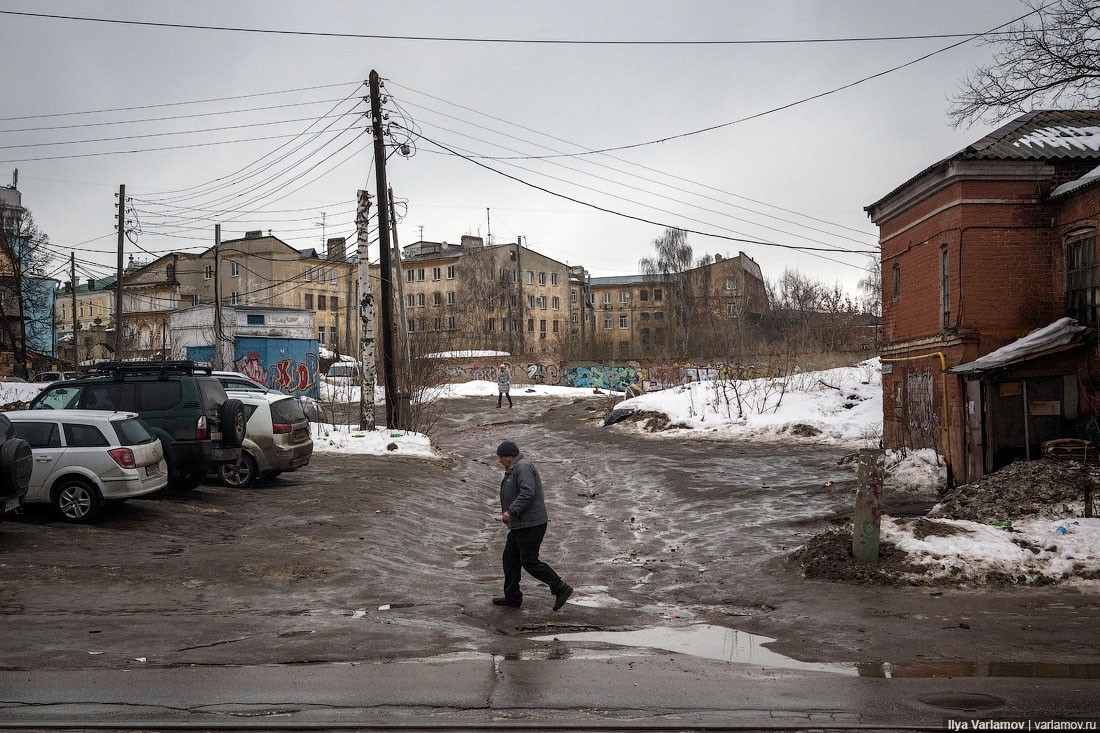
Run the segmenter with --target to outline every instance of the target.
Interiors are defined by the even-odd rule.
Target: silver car
[[[220,467],[219,477],[224,485],[236,488],[250,487],[260,478],[272,478],[284,472],[294,471],[309,463],[313,451],[310,424],[297,399],[278,392],[235,391],[228,389],[226,394],[243,402],[247,419],[245,436],[239,461]]]
[[[168,473],[161,441],[149,432],[136,413],[70,409],[48,410],[39,409],[6,412],[16,436],[27,441],[31,449],[33,460],[30,482],[25,499],[25,504],[42,503],[51,504],[62,520],[78,523],[93,522],[102,517],[107,503],[150,494],[168,485]]]

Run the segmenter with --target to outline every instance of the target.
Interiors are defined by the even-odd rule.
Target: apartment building
[[[737,352],[738,340],[744,329],[754,327],[769,308],[760,266],[743,252],[736,257],[725,258],[717,254],[713,262],[679,273],[601,277],[591,278],[588,284],[588,301],[591,307],[589,326],[594,357],[644,359],[686,354],[723,357]]]
[[[216,253],[213,247],[199,255],[194,275],[192,305],[214,302],[217,291],[223,305],[260,305],[269,307],[302,309],[313,314],[318,344],[343,353],[353,353],[357,343],[358,317],[356,308],[358,276],[357,263],[348,260],[344,238],[329,238],[324,254],[314,249],[297,250],[271,234],[264,235],[262,231],[249,231],[241,238],[222,241]]]
[[[398,318],[406,324],[414,350],[424,353],[454,350],[487,349],[553,361],[562,359],[573,336],[573,313],[576,306],[570,291],[577,270],[517,243],[486,246],[481,237],[463,236],[458,244],[420,241],[402,248],[400,274],[393,286],[399,303]],[[378,266],[372,266],[372,282],[380,277]]]

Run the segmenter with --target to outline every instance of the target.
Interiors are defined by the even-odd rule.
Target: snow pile
[[[779,378],[762,378],[747,380],[708,380],[635,397],[618,403],[615,409],[633,409],[636,413],[625,423],[647,432],[663,429],[677,431],[705,430],[737,438],[776,439],[810,439],[814,442],[865,447],[878,445],[882,426],[881,369],[877,358],[854,366],[815,372],[798,373]],[[651,419],[654,412],[668,418],[655,424]]]

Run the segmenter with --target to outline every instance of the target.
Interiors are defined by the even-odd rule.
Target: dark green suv
[[[209,368],[201,367],[190,361],[162,361],[158,362],[106,362],[96,365],[97,376],[59,381],[45,388],[30,404],[30,409],[90,409],[135,412],[163,445],[169,472],[169,487],[186,490],[196,488],[208,474],[239,460],[246,422],[242,402],[227,396],[225,389]]]

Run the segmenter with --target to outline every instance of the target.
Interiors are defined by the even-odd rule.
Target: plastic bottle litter
[[[1067,533],[1067,528],[1063,525],[1064,526],[1059,526],[1056,530],[1058,534],[1062,534],[1063,535]]]

